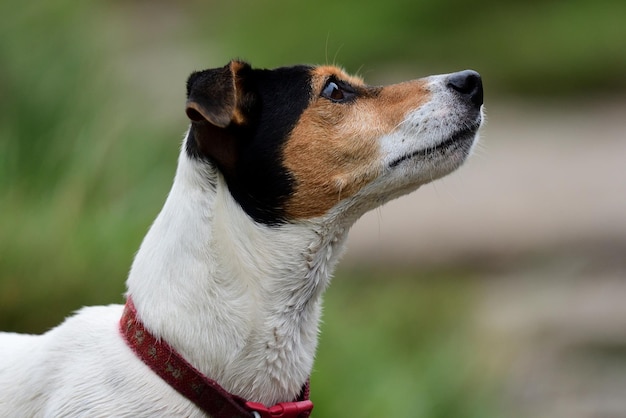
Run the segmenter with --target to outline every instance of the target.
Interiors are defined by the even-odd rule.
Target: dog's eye
[[[351,99],[355,96],[355,93],[339,83],[334,81],[331,78],[326,84],[322,91],[321,96],[334,102],[340,103],[345,102]]]
[[[344,99],[344,94],[343,92],[336,83],[331,81],[325,87],[322,92],[322,96],[326,98],[330,99],[334,101],[340,101]]]

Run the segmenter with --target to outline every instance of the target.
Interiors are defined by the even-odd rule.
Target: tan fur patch
[[[313,69],[312,85],[313,97],[309,106],[302,114],[283,150],[284,165],[296,179],[295,191],[286,204],[287,215],[293,219],[304,219],[322,215],[344,198],[351,197],[380,174],[382,168],[378,139],[394,131],[409,111],[415,110],[430,99],[430,94],[423,81],[418,80],[379,88],[366,86],[361,79],[348,75],[336,67],[325,66]],[[319,95],[331,76],[348,83],[357,91],[357,99],[348,103],[335,103]]]
[[[241,87],[241,82],[239,72],[247,66],[245,62],[234,60],[230,61],[230,68],[233,75],[233,86],[234,86],[236,102],[240,104],[242,98],[243,90]],[[246,118],[239,108],[239,106],[235,106],[232,117],[232,121],[236,124],[241,125],[246,122]]]

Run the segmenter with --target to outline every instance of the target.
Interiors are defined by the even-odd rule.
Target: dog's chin
[[[340,204],[341,210],[354,212],[357,218],[366,212],[376,208],[392,200],[411,193],[422,186],[447,175],[459,168],[466,160],[470,154],[474,144],[478,140],[478,125],[458,131],[442,140],[435,146],[407,154],[394,160],[380,177],[364,187],[360,192]],[[346,207],[352,208],[348,211]]]
[[[412,163],[420,161],[427,161],[448,160],[457,161],[459,157],[462,157],[461,163],[468,157],[477,138],[478,129],[480,128],[480,121],[442,138],[436,145],[419,149],[405,154],[392,161],[388,166],[392,169],[406,163]]]
[[[442,138],[436,145],[407,153],[389,163],[389,168],[375,187],[381,204],[387,201],[410,193],[423,185],[431,182],[447,175],[459,168],[467,159],[471,153],[474,145],[478,139],[478,131],[481,122],[477,122]]]

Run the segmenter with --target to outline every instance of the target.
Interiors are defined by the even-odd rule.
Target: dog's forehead
[[[354,86],[359,86],[364,85],[363,80],[359,77],[349,74],[341,68],[334,66],[327,65],[323,66],[319,66],[311,68],[311,80],[313,91],[321,90],[325,82],[332,77],[342,80]]]

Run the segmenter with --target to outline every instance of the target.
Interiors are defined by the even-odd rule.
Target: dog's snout
[[[483,103],[483,89],[481,77],[478,72],[471,70],[465,70],[457,73],[449,74],[447,82],[447,86],[459,93],[463,97],[477,107],[480,107]]]

